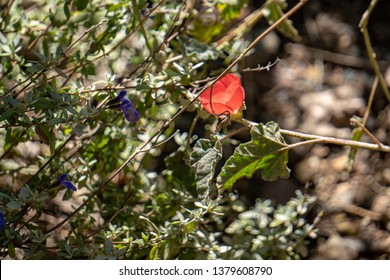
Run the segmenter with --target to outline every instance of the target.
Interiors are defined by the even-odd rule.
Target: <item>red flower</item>
[[[245,93],[244,89],[241,84],[241,81],[239,77],[233,74],[227,74],[219,80],[212,86],[208,88],[200,95],[199,100],[205,110],[212,114],[217,115],[228,114],[232,116],[236,115],[237,113],[241,113],[241,109],[243,105],[245,97]]]

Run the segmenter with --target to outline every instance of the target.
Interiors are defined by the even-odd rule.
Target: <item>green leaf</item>
[[[353,166],[358,149],[359,148],[353,147],[351,147],[348,153],[348,159],[347,170],[351,171]],[[361,141],[360,140],[363,134],[363,131],[359,128],[355,128],[354,130],[353,128],[351,140],[357,141]]]
[[[84,10],[87,6],[89,1],[87,0],[76,0],[72,3],[74,3],[78,11],[80,11]]]
[[[274,0],[266,2],[266,6],[264,12],[264,16],[265,16],[269,24],[271,25],[281,18],[284,14],[283,11],[287,6],[287,5],[284,0],[280,1],[272,1]],[[285,36],[295,41],[299,41],[302,39],[301,38],[298,32],[294,27],[292,24],[291,20],[286,19],[282,23],[278,25],[277,29]]]
[[[8,110],[1,114],[0,117],[0,121],[4,121],[8,119],[14,114],[14,110],[10,109],[8,109]]]
[[[54,69],[57,73],[58,74],[63,78],[66,79],[68,79],[68,77],[60,68],[56,67],[54,67]]]
[[[54,132],[53,131],[48,129],[50,128],[43,124],[39,124],[35,126],[35,130],[38,135],[40,138],[40,140],[46,144],[49,144],[50,135]]]
[[[198,226],[198,222],[197,224],[196,220],[192,220],[185,224],[185,225],[183,229],[183,232],[188,233],[194,232],[197,228]]]
[[[235,19],[240,15],[241,8],[243,7],[243,5],[248,1],[244,0],[219,0],[217,6],[220,12],[222,20],[228,22]]]
[[[56,137],[54,133],[49,137],[49,142],[50,152],[52,156],[55,152],[56,146]]]
[[[47,121],[47,125],[50,126],[52,126],[63,123],[66,121],[64,118],[59,118],[55,117]]]
[[[154,244],[150,252],[149,253],[149,259],[152,260],[157,260],[160,258],[158,257],[159,251],[159,244],[156,244],[155,246]]]
[[[15,258],[16,254],[15,253],[15,247],[12,241],[10,241],[8,245],[8,253],[11,258]]]
[[[66,1],[63,8],[64,12],[64,13],[67,19],[69,19],[71,16],[69,8],[69,3],[67,2]]]
[[[231,188],[238,179],[245,177],[250,178],[258,170],[260,170],[263,180],[270,181],[275,181],[278,177],[285,178],[289,177],[290,171],[286,166],[288,159],[288,152],[286,151],[279,152],[280,149],[287,146],[279,130],[278,123],[270,122],[265,125],[261,124],[252,128],[251,133],[251,141],[240,145],[236,148],[234,153],[227,161],[222,169],[220,174],[217,179],[217,187],[223,190]]]
[[[355,159],[358,150],[359,149],[355,147],[351,147],[349,150],[348,155],[348,159],[347,170],[350,172],[352,170]],[[361,141],[360,140],[363,135],[363,131],[358,127],[357,127],[353,129],[351,137],[351,140],[357,141]],[[354,119],[361,123],[362,121],[362,119],[361,118],[357,116],[353,116]]]
[[[199,139],[196,143],[192,152],[190,160],[191,165],[195,170],[196,189],[198,194],[199,199],[206,204],[209,197],[212,180],[214,176],[216,164],[222,157],[221,152],[221,143],[217,140],[214,145],[210,140],[206,139]]]
[[[64,9],[64,4],[59,4],[56,8],[54,15],[50,15],[50,19],[54,27],[60,27],[64,25],[66,23],[67,19]]]
[[[53,101],[47,98],[40,98],[33,102],[32,107],[33,107],[37,110],[42,109],[51,109],[55,106],[54,105]]]
[[[186,153],[183,149],[179,149],[170,155],[164,158],[164,160],[167,170],[165,173],[172,172],[172,179],[177,183],[183,186],[190,191],[194,188],[192,188],[195,184],[195,176],[194,172],[190,166],[185,162]]]
[[[22,207],[22,203],[19,201],[12,201],[10,202],[5,206],[9,209],[12,210],[18,210]]]
[[[75,134],[75,135],[79,137],[83,135],[84,131],[84,126],[81,124],[77,124],[74,128],[73,130]]]

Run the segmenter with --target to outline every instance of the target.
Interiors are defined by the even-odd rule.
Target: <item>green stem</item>
[[[371,41],[369,35],[367,27],[369,18],[372,12],[378,1],[379,0],[372,0],[368,8],[363,15],[359,24],[360,30],[362,32],[368,55],[374,71],[379,80],[379,82],[382,88],[389,103],[390,103],[390,93],[385,81],[385,80],[381,72],[377,61],[376,60],[376,55],[372,47]]]

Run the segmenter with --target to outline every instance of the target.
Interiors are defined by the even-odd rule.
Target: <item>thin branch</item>
[[[245,126],[245,127],[240,128],[228,134],[219,140],[220,142],[224,142],[226,139],[230,138],[235,135],[250,128],[249,126]]]
[[[285,135],[302,139],[312,140],[313,139],[317,139],[322,140],[318,142],[337,145],[354,147],[383,152],[390,152],[390,146],[373,144],[369,143],[356,141],[347,139],[343,139],[332,137],[326,136],[322,136],[310,134],[299,132],[292,131],[284,129],[280,129],[280,132]]]
[[[108,20],[104,19],[99,22],[99,23],[84,31],[82,35],[81,35],[73,42],[63,51],[61,55],[64,56],[65,56],[68,51],[78,42],[89,33],[103,24],[107,22],[107,21]]]
[[[195,126],[199,118],[200,114],[200,112],[198,111],[192,122],[192,123],[187,136],[186,151],[190,151],[191,145],[190,147],[191,143],[191,139],[193,132],[195,128]]]
[[[368,8],[363,15],[359,24],[360,30],[362,32],[368,55],[372,65],[374,71],[379,80],[380,84],[389,103],[390,103],[390,93],[385,81],[385,80],[381,72],[377,61],[376,60],[376,55],[373,49],[368,31],[367,27],[369,18],[378,1],[379,0],[372,0]]]
[[[308,140],[292,144],[287,145],[287,146],[282,148],[276,151],[279,152],[277,153],[282,152],[287,150],[291,150],[301,146],[303,146],[318,143],[322,143],[323,141],[323,139],[310,139],[312,140]]]
[[[381,143],[381,145],[363,142],[340,138],[337,138],[329,136],[323,136],[306,133],[293,131],[284,129],[280,129],[281,133],[288,136],[306,140],[317,140],[312,142],[305,142],[305,144],[319,143],[323,143],[336,145],[354,147],[383,152],[390,152],[390,146],[385,145]],[[248,126],[256,126],[259,124],[254,122],[250,121],[244,119],[240,122]],[[292,145],[300,146],[302,145],[293,144]]]
[[[162,141],[158,143],[153,143],[153,146],[151,148],[145,149],[142,150],[143,153],[150,151],[157,148],[166,143],[170,141],[180,130],[176,130],[174,133],[167,138]],[[141,151],[140,152],[141,154]]]
[[[378,83],[378,78],[379,77],[375,76],[374,82],[372,87],[370,93],[366,109],[365,113],[362,120],[362,124],[365,125],[366,125],[368,119],[369,113],[370,113],[373,101],[377,87]]]
[[[269,63],[265,66],[258,65],[258,67],[256,68],[246,68],[239,71],[241,72],[257,72],[266,70],[268,71],[280,61],[281,60],[277,57],[274,62],[267,62]]]

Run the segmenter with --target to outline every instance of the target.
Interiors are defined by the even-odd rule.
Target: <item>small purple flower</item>
[[[120,103],[119,107],[125,116],[125,117],[128,121],[133,123],[137,121],[140,117],[129,98],[125,97],[126,93],[126,91],[121,91],[118,96],[121,103]]]
[[[73,184],[73,183],[67,180],[65,180],[67,176],[67,174],[64,174],[60,175],[60,176],[58,180],[58,185],[60,185],[68,189],[73,191],[77,191],[77,189]]]
[[[5,228],[6,223],[4,214],[1,212],[0,213],[0,231],[4,230]]]

